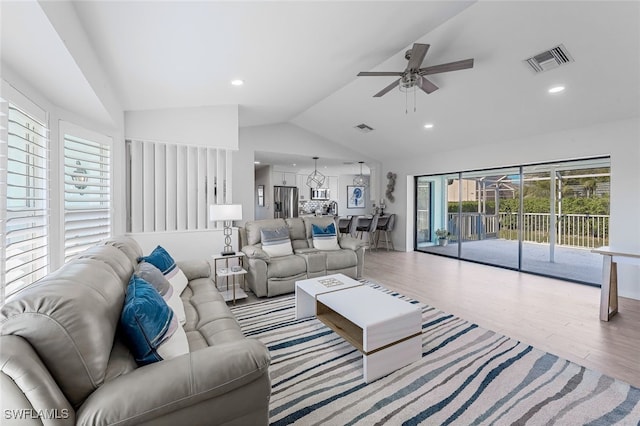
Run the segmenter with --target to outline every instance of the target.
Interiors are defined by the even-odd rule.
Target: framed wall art
[[[365,186],[347,185],[347,208],[366,208],[365,199]]]

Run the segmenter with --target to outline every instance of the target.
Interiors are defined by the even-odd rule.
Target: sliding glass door
[[[416,178],[416,250],[533,273],[593,284],[600,284],[601,264],[599,256],[591,253],[591,248],[608,245],[609,219],[609,194],[610,158],[600,158],[456,173],[443,175],[421,176]]]
[[[591,253],[591,249],[608,244],[609,218],[609,192],[610,174],[609,159],[566,162],[523,167],[522,264],[520,268],[524,271],[566,278],[578,281],[597,284],[601,279],[601,255]]]
[[[460,257],[464,259],[516,269],[518,268],[518,240],[517,229],[519,205],[519,192],[520,172],[519,168],[505,168],[476,172],[468,172],[462,173],[460,182],[462,198],[460,202],[461,210],[459,215],[461,248]],[[501,233],[502,228],[506,228],[507,233]]]

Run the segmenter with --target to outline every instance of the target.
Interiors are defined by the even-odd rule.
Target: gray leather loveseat
[[[238,324],[211,280],[208,261],[178,262],[189,282],[181,297],[186,313],[185,329],[190,353],[139,367],[124,342],[118,327],[128,281],[142,253],[139,245],[131,238],[113,238],[88,250],[56,271],[10,298],[0,310],[0,353],[3,424],[110,425],[176,425],[227,424],[232,425],[267,424],[270,392],[269,366],[270,356],[264,345],[256,340],[245,338]]]
[[[335,221],[330,217],[304,217],[302,218],[276,219],[268,219],[246,222],[244,228],[240,228],[240,244],[246,257],[247,275],[247,284],[257,297],[270,297],[295,291],[295,282],[303,279],[332,274],[341,273],[353,278],[361,278],[363,269],[365,242],[348,236],[338,238],[339,250],[319,250],[314,247],[312,235],[312,224],[325,227]],[[273,257],[268,255],[262,248],[261,235],[261,229],[276,229],[284,226],[288,228],[293,251],[292,255]]]

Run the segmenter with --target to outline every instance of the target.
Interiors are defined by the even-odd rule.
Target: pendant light
[[[307,178],[307,182],[306,183],[309,187],[317,189],[323,186],[326,178],[324,175],[317,171],[317,161],[320,157],[312,157],[314,160],[314,172],[310,174]]]
[[[362,169],[363,161],[359,161],[360,167],[360,174],[355,177],[353,181],[353,184],[357,186],[368,186],[368,181],[363,174]]]

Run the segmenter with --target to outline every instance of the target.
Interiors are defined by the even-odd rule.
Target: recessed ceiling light
[[[244,81],[240,79],[236,79],[231,81],[231,84],[235,86],[240,86],[244,84]]]
[[[548,91],[548,93],[553,94],[562,92],[565,90],[565,86],[559,85],[557,86],[551,87]]]
[[[431,123],[428,123],[424,125],[424,128],[429,129],[433,128],[435,126]]]
[[[258,161],[254,161],[254,164],[259,164],[262,162]]]

